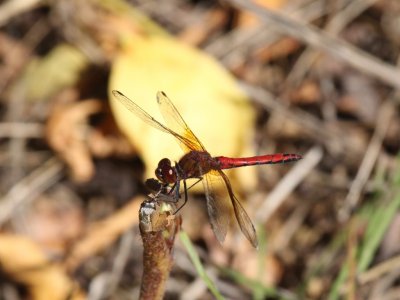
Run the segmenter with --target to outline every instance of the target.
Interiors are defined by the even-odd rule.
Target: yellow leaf
[[[88,61],[84,54],[72,46],[64,44],[61,44],[53,49],[46,57],[32,60],[25,72],[23,79],[26,86],[26,92],[28,100],[46,100],[65,87],[73,86],[78,80],[81,73],[86,67],[88,65]]]
[[[122,92],[159,121],[165,124],[157,107],[156,98],[156,91],[164,91],[173,102],[186,122],[211,154],[216,157],[220,155],[235,157],[249,155],[248,146],[253,136],[253,130],[254,112],[250,106],[247,97],[238,87],[233,77],[213,58],[194,48],[188,46],[172,38],[164,36],[153,36],[144,38],[137,37],[125,42],[125,46],[113,64],[110,85],[110,90],[116,89]],[[121,129],[130,139],[148,168],[146,173],[147,177],[154,177],[154,171],[159,160],[164,157],[177,161],[183,154],[172,136],[154,129],[132,114],[114,98],[110,95],[112,110]],[[247,174],[248,184],[254,184],[254,176]],[[245,168],[249,171],[255,168]]]

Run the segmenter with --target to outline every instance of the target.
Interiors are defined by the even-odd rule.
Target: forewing
[[[231,215],[232,206],[230,204],[227,197],[228,196],[226,192],[224,192],[225,189],[218,188],[218,185],[221,184],[221,178],[218,176],[213,176],[206,174],[203,178],[203,183],[206,197],[207,201],[207,209],[212,229],[219,242],[222,243],[225,239],[229,226]]]
[[[157,92],[157,101],[159,105],[160,110],[167,125],[170,129],[177,133],[181,136],[184,137],[186,142],[181,146],[185,152],[189,152],[190,150],[201,151],[206,151],[205,148],[186,123],[174,105],[164,92]]]
[[[174,131],[162,124],[145,111],[140,107],[133,101],[117,90],[112,91],[113,96],[131,112],[138,117],[143,121],[154,128],[170,134],[174,136],[178,140],[180,145],[187,145],[188,148],[191,144],[192,146],[192,141],[186,138],[178,133]],[[185,149],[184,146],[180,146]]]
[[[218,170],[219,176],[218,177],[222,178],[226,186],[226,190],[232,203],[233,209],[240,228],[242,232],[254,247],[257,248],[258,242],[255,228],[250,218],[241,204],[234,194],[229,180],[226,174],[222,170]]]

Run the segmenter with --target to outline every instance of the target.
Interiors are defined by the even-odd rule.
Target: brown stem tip
[[[181,218],[173,214],[175,208],[170,204],[160,201],[155,196],[143,202],[139,211],[139,225],[143,243],[143,277],[140,295],[140,299],[162,299],[164,294],[165,284],[170,272],[173,263],[172,252],[176,234],[179,230],[181,223]]]

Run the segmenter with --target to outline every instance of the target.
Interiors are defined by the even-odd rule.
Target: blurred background
[[[188,203],[180,212],[183,220],[182,229],[188,233],[207,273],[223,297],[231,299],[400,299],[400,214],[400,168],[398,155],[400,144],[399,88],[400,2],[396,0],[258,0],[257,4],[242,0],[173,0],[167,1],[79,0],[9,0],[0,2],[0,163],[0,299],[138,299],[142,274],[142,247],[138,227],[138,209],[149,192],[144,185],[145,178],[153,177],[158,161],[166,156],[175,162],[184,154],[172,137],[149,126],[117,102],[109,92],[118,89],[163,123],[156,101],[156,92],[162,90],[170,97],[189,126],[212,155],[237,157],[276,153],[295,153],[303,156],[302,161],[280,165],[247,167],[228,172],[234,190],[257,228],[260,247],[256,251],[240,232],[234,218],[225,243],[219,244],[210,228],[204,194],[200,184],[191,190]],[[215,299],[201,279],[181,242],[177,239],[174,252],[174,264],[167,285],[165,299]]]

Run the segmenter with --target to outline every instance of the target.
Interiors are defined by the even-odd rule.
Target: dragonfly
[[[231,216],[235,216],[241,230],[253,247],[257,248],[258,242],[255,228],[250,218],[236,196],[229,180],[223,170],[246,166],[292,162],[302,159],[301,155],[281,153],[239,158],[233,158],[221,156],[214,157],[209,153],[184,120],[172,102],[164,92],[157,92],[157,103],[166,125],[159,122],[134,102],[119,91],[113,90],[112,95],[131,112],[147,124],[173,136],[185,154],[173,165],[170,159],[166,158],[161,159],[155,171],[156,178],[166,186],[171,186],[170,191],[176,191],[176,202],[180,196],[180,185],[182,181],[185,195],[185,204],[187,200],[187,189],[186,180],[197,179],[203,183],[206,199],[208,214],[213,232],[220,243],[224,241],[230,224]]]

